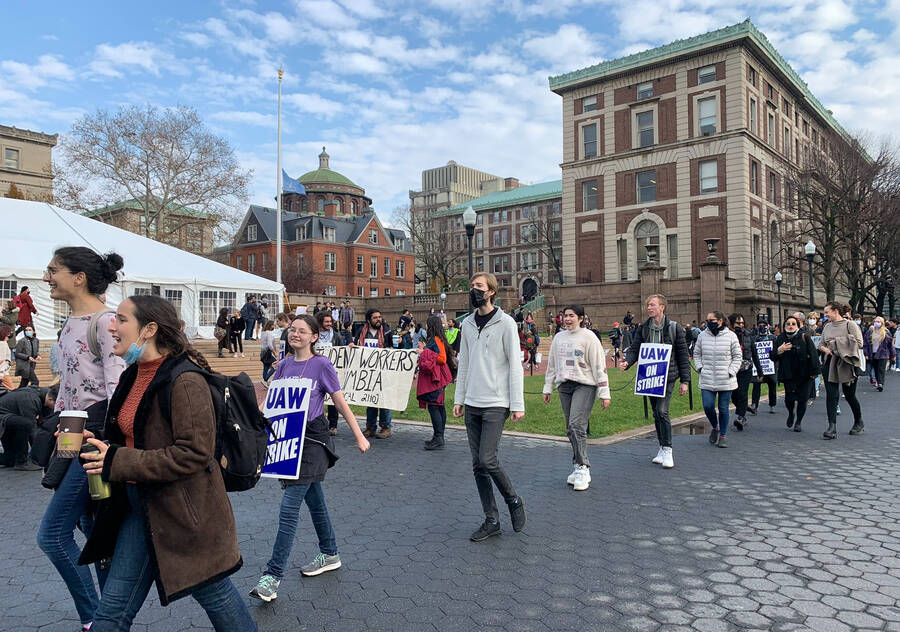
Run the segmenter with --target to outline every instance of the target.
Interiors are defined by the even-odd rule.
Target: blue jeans
[[[93,528],[93,521],[90,511],[90,498],[86,474],[78,459],[73,459],[59,486],[55,491],[42,519],[37,535],[38,546],[48,557],[64,581],[73,599],[82,625],[90,623],[100,602],[89,567],[77,565],[81,550],[74,540],[74,531],[78,526],[88,537]],[[107,573],[97,568],[98,579],[102,590]]]
[[[147,545],[144,520],[135,484],[127,484],[127,491],[130,509],[120,529],[109,575],[103,590],[101,603],[94,616],[92,632],[117,632],[130,630],[133,620],[143,604],[154,581],[154,573]],[[196,590],[191,595],[205,610],[216,632],[257,632],[257,627],[251,618],[248,608],[229,578],[225,578]]]
[[[392,412],[390,409],[382,409],[370,407],[367,407],[366,412],[366,428],[374,430],[379,423],[382,428],[391,428]]]
[[[305,499],[319,542],[320,552],[329,555],[337,555],[337,549],[335,537],[325,502],[324,493],[320,482],[314,482],[307,485],[289,485],[285,487],[280,508],[279,524],[271,559],[267,562],[266,573],[281,579],[284,574],[284,570],[291,553],[299,520],[300,507]]]
[[[262,377],[264,381],[268,380],[276,371],[272,363],[264,363],[263,368]]]
[[[705,412],[713,428],[718,428],[721,435],[726,435],[729,421],[729,408],[731,397],[731,391],[713,391],[701,389],[702,403]],[[718,396],[718,419],[717,415],[716,400]]]
[[[253,336],[254,327],[257,319],[245,319],[244,340],[251,340]]]

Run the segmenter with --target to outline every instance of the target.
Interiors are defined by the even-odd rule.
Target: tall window
[[[336,270],[336,253],[332,252],[325,252],[325,271],[332,272]]]
[[[761,273],[761,240],[760,235],[753,235],[752,242],[752,269],[754,277],[758,277]]]
[[[359,297],[363,297],[364,293],[364,288],[361,286],[357,286],[357,296]]]
[[[561,240],[561,222],[555,222],[551,224],[551,240],[555,242]]]
[[[749,67],[748,77],[748,81],[755,86],[757,78],[757,73],[756,69],[751,66],[752,67]]]
[[[19,150],[10,148],[6,148],[4,151],[4,167],[8,169],[19,169]]]
[[[770,229],[769,236],[770,240],[769,251],[769,260],[772,266],[777,270],[780,266],[780,243],[778,231],[778,222],[772,221],[770,225]]]
[[[750,129],[751,133],[757,134],[758,126],[757,118],[758,114],[757,109],[757,103],[756,99],[751,97],[749,101],[750,115],[749,113]]]
[[[397,260],[396,263],[396,272],[395,276],[398,278],[405,278],[405,261]]]
[[[755,161],[751,161],[750,166],[750,191],[752,194],[759,195],[759,166]]]
[[[597,124],[590,124],[582,127],[583,141],[583,157],[586,158],[597,157]]]
[[[237,269],[242,269],[242,263],[243,265],[242,257],[241,255],[237,255],[236,260],[236,265]]]
[[[317,200],[317,210],[319,213],[323,213],[324,211],[325,202],[324,198],[320,197]]]
[[[17,294],[17,281],[13,280],[0,280],[0,299],[5,300],[12,300]]]
[[[262,271],[266,271],[268,268],[268,253],[264,252],[262,254]]]
[[[648,202],[652,202],[656,200],[656,171],[644,171],[636,174],[637,196],[638,203]]]
[[[383,276],[390,276],[391,272],[391,260],[388,258],[384,258],[383,261]]]
[[[295,240],[297,241],[306,240],[306,226],[302,225],[295,228]]]
[[[333,227],[323,226],[323,238],[325,241],[334,242],[336,241],[336,229]]]
[[[378,242],[378,231],[376,230],[370,230],[369,235],[369,243],[373,244],[377,244]]]
[[[200,326],[208,326],[215,325],[218,316],[217,291],[200,291],[199,303],[200,311]]]
[[[583,202],[582,206],[584,211],[596,210],[598,207],[598,184],[596,180],[591,180],[582,183],[582,198]]]
[[[678,277],[678,240],[677,235],[668,235],[667,238],[668,262],[667,269],[669,279]]]
[[[636,114],[638,137],[638,147],[642,148],[652,146],[655,140],[654,128],[653,111],[647,111]]]
[[[597,98],[596,94],[595,96],[590,96],[582,98],[582,112],[587,112],[596,110],[598,105]]]
[[[710,160],[708,161],[703,161],[699,163],[699,171],[700,189],[701,193],[706,193],[718,191],[717,174],[717,160]]]
[[[343,213],[342,210],[342,201],[339,199],[335,199],[336,206],[335,210],[337,215],[341,215]]]
[[[703,84],[708,82],[712,82],[716,80],[716,65],[710,65],[702,67],[698,70],[698,84]]]
[[[561,203],[556,201],[552,203],[552,207],[551,214],[555,216],[555,215],[559,215],[561,212]]]
[[[360,255],[359,254],[356,258],[357,262],[357,273],[359,274],[363,274],[364,272],[364,256]]]
[[[775,127],[775,117],[773,113],[768,113],[767,118],[767,139],[769,144],[774,147],[775,145],[776,132]]]
[[[642,83],[637,86],[637,99],[641,100],[649,98],[653,96],[653,85],[652,81]]]
[[[165,289],[164,293],[165,299],[170,302],[178,315],[181,316],[182,312],[182,290]]]
[[[479,249],[483,248],[483,231],[478,231],[474,236],[474,247]]]
[[[536,242],[538,238],[538,230],[536,224],[527,224],[521,226],[521,241],[524,243]]]
[[[711,97],[698,100],[699,118],[699,127],[701,135],[704,136],[715,134],[717,130],[716,97]]]
[[[377,257],[370,257],[370,277],[377,277],[378,261]]]
[[[791,131],[789,127],[785,126],[784,130],[783,145],[784,154],[789,160],[791,156]]]
[[[256,254],[252,253],[247,255],[247,270],[252,272],[256,270]]]
[[[64,301],[53,299],[54,309],[53,318],[54,328],[58,329],[62,327],[71,313],[71,309],[68,303]]]
[[[247,241],[257,241],[257,224],[249,224],[246,229]]]
[[[623,238],[617,239],[617,248],[619,268],[619,279],[623,281],[627,280],[628,276],[627,265],[627,241]]]
[[[356,200],[351,200],[350,204],[351,212],[354,215],[358,214],[357,213],[357,204]]]
[[[655,222],[648,220],[643,220],[635,227],[635,240],[638,266],[648,261],[647,248],[648,244],[657,246],[656,252],[658,257],[659,249],[659,229]]]
[[[773,204],[776,200],[777,186],[777,179],[775,173],[768,173],[768,201],[773,202]]]

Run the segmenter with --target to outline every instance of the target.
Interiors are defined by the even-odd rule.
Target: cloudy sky
[[[848,130],[891,135],[900,121],[900,1],[826,0],[819,2],[759,0],[752,5],[726,0],[343,0],[156,1],[152,2],[4,2],[0,8],[0,123],[63,135],[80,114],[127,103],[182,104],[196,108],[208,124],[232,143],[245,167],[255,170],[251,201],[271,205],[275,189],[276,68],[283,67],[283,162],[293,177],[315,168],[320,147],[327,146],[333,167],[364,187],[384,214],[408,200],[408,190],[419,188],[421,170],[451,161],[529,183],[558,178],[562,135],[560,98],[549,91],[547,77],[752,18]]]

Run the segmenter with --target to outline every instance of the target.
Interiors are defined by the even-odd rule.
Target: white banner
[[[414,350],[386,349],[357,346],[333,346],[323,350],[323,355],[331,361],[337,371],[343,396],[350,404],[401,411],[407,408],[411,386],[418,360],[418,353]]]

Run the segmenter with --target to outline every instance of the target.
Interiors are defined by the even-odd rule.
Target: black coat
[[[674,361],[669,362],[667,381],[674,381],[677,377],[684,384],[689,384],[691,381],[690,362],[684,329],[679,323],[672,321],[666,316],[662,328],[662,342],[673,346]],[[636,363],[639,356],[639,350],[643,341],[650,339],[650,318],[635,329],[631,342],[628,346],[625,360],[629,367]],[[674,325],[676,339],[672,340],[671,325]]]
[[[804,381],[820,374],[821,370],[818,353],[810,336],[804,333],[797,333],[793,339],[789,339],[784,332],[776,338],[770,358],[777,361],[777,376],[779,382],[785,382]],[[779,353],[779,347],[786,342],[791,342],[793,348],[783,353]]]

